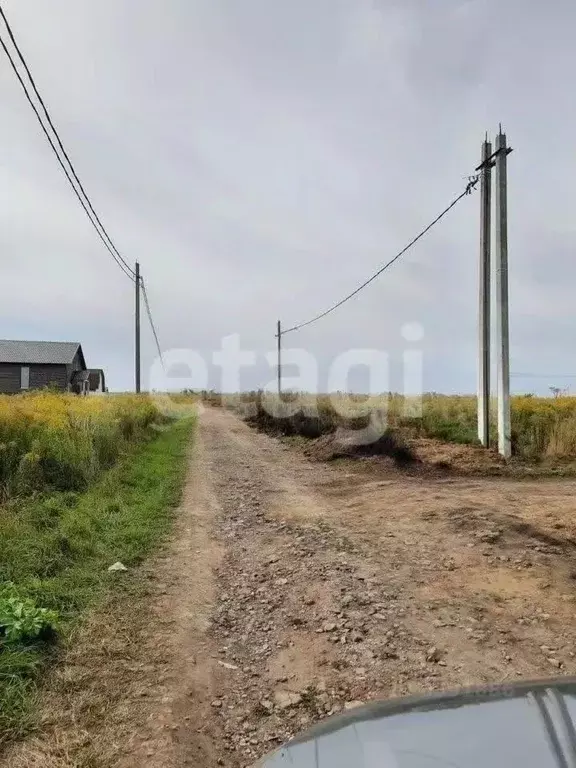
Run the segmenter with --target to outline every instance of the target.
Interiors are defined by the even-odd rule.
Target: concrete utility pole
[[[136,262],[135,267],[135,389],[136,393],[140,393],[141,389],[141,377],[140,348],[140,266],[138,262]]]
[[[490,366],[491,362],[490,345],[491,257],[491,165],[492,147],[486,136],[482,146],[480,181],[480,247],[479,270],[479,356],[478,379],[478,437],[481,444],[486,448],[489,444],[490,394]]]
[[[506,458],[511,457],[510,379],[509,352],[509,315],[508,292],[508,246],[507,223],[507,156],[512,150],[506,146],[506,137],[500,126],[499,133],[496,139],[495,208],[496,219],[495,223],[496,249],[495,255],[496,269],[496,315],[498,364],[497,377],[498,403],[498,441],[499,453]]]
[[[277,322],[277,365],[278,387],[278,395],[281,396],[282,394],[282,379],[281,342],[282,331],[281,330],[281,322],[279,319]]]

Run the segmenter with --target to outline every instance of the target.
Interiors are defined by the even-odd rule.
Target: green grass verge
[[[422,419],[422,432],[427,437],[438,439],[447,442],[463,444],[478,444],[477,427],[466,423],[462,421],[451,421],[429,416]]]
[[[169,530],[173,516],[172,512],[180,499],[186,468],[186,457],[194,421],[189,418],[180,420],[164,428],[148,441],[136,447],[93,486],[82,494],[56,493],[30,500],[11,503],[0,507],[0,584],[12,581],[22,595],[33,599],[38,606],[57,611],[59,616],[59,643],[52,647],[40,644],[30,647],[0,646],[0,745],[22,735],[29,729],[32,721],[34,696],[40,674],[66,643],[77,619],[107,594],[108,588],[123,578],[122,574],[108,572],[108,567],[119,560],[130,569],[142,562]]]

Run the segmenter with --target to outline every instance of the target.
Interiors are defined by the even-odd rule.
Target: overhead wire
[[[463,198],[471,193],[478,183],[479,175],[470,176],[464,191],[457,197],[424,229],[414,238],[398,253],[389,261],[353,291],[326,310],[308,320],[281,331],[281,335],[283,335],[299,330],[316,322],[330,314],[358,294],[398,260],[402,256],[432,228]]]
[[[155,342],[159,357],[163,366],[164,364],[163,355],[155,325],[153,319],[148,297],[145,285],[143,278],[140,278],[142,291],[143,296],[147,315],[151,327]]]
[[[30,94],[29,90],[4,40],[0,33],[0,43],[8,59],[29,103],[33,110],[45,136],[51,147],[74,192],[95,230],[114,260],[126,276],[135,282],[135,275],[134,271],[120,253],[112,241],[94,208],[80,180],[56,129],[44,101],[41,96],[29,68],[19,47],[7,18],[0,5],[0,14],[6,27],[8,34],[29,79],[33,90],[40,104],[58,145],[69,166],[70,171],[66,166],[51,135],[47,129],[40,113]],[[73,178],[77,182],[78,188],[74,183]]]
[[[549,379],[558,378],[576,378],[576,374],[567,374],[545,373],[531,373],[517,372],[513,372],[509,375],[512,377],[521,378],[551,378]]]

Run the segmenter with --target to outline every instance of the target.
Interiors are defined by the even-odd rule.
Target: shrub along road
[[[120,594],[104,616],[96,616],[76,642],[67,663],[47,688],[44,725],[36,736],[7,756],[10,768],[45,766],[49,768],[100,767],[246,766],[319,718],[369,699],[490,682],[576,673],[576,608],[573,585],[576,574],[576,482],[555,480],[529,481],[404,472],[384,464],[367,468],[367,462],[314,463],[270,437],[254,432],[229,412],[210,408],[202,414],[188,481],[172,544],[162,557],[136,573],[122,574]]]

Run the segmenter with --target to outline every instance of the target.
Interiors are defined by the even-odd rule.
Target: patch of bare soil
[[[499,475],[509,473],[509,466],[496,450],[492,449],[487,450],[479,445],[473,445],[449,443],[434,439],[426,438],[409,439],[409,446],[424,464],[435,466],[443,466],[461,474]]]
[[[252,430],[227,411],[208,408],[201,417],[201,458],[192,474],[175,543],[159,568],[149,608],[142,602],[143,621],[133,614],[109,657],[97,646],[89,659],[85,643],[60,674],[93,680],[57,689],[53,715],[37,741],[27,745],[10,766],[166,766],[246,766],[318,720],[369,699],[514,679],[576,674],[576,483],[572,481],[522,481],[402,472],[383,463],[366,472],[354,461],[326,464],[312,462],[279,441]],[[76,745],[83,738],[91,746],[93,761],[74,762]],[[133,647],[123,634],[135,623],[139,630]],[[49,760],[29,761],[34,751]]]
[[[387,431],[378,439],[359,440],[354,432],[343,430],[314,439],[298,438],[284,438],[285,443],[295,447],[311,460],[324,462],[339,459],[359,459],[366,469],[374,468],[376,472],[395,467],[404,472],[434,475],[450,473],[455,475],[466,476],[525,478],[574,478],[576,474],[576,465],[574,461],[553,459],[531,462],[517,458],[507,461],[494,449],[486,449],[478,445],[451,443],[431,438],[416,438],[400,429]]]
[[[367,430],[362,432],[360,438],[358,432],[347,430],[339,430],[311,441],[304,448],[304,454],[309,458],[322,461],[329,461],[341,458],[362,458],[375,457],[386,458],[399,467],[408,467],[419,461],[411,448],[394,431],[386,431],[382,434],[374,435]]]

